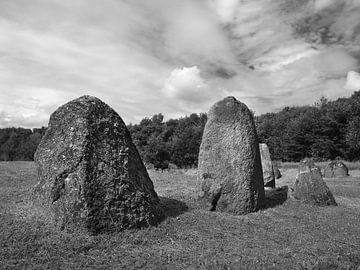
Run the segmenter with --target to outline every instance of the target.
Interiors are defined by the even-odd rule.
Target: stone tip
[[[88,95],[83,95],[79,97],[74,100],[100,100],[100,99],[94,96]]]
[[[233,96],[228,96],[223,99],[223,100],[230,101],[237,101],[237,99]]]

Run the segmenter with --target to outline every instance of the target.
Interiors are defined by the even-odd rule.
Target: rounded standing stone
[[[250,111],[245,104],[241,103],[233,97],[228,97],[212,105],[208,115],[208,119],[204,129],[199,155],[199,161],[198,176],[201,187],[199,199],[209,210],[216,210],[236,214],[244,214],[256,211],[264,206],[265,202],[265,195],[258,140],[252,113]]]
[[[129,131],[121,118],[113,109],[96,97],[88,96],[83,96],[61,106],[51,115],[48,128],[35,153],[35,162],[37,167],[39,182],[35,188],[35,192],[44,204],[50,208],[57,226],[63,229],[83,229],[95,233],[106,231],[115,231],[130,228],[136,228],[156,224],[160,217],[158,210],[159,199],[154,189],[153,184],[132,141]]]

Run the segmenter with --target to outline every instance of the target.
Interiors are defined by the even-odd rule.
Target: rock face
[[[292,189],[292,195],[295,199],[303,201],[303,202],[322,206],[331,205],[337,205],[332,193],[322,178],[321,173],[319,168],[315,166],[314,162],[310,159],[306,159],[300,162],[298,173],[294,185]]]
[[[159,199],[136,148],[131,139],[130,134],[121,118],[113,109],[97,98],[89,96],[83,96],[60,107],[51,115],[48,128],[35,153],[35,161],[38,172],[39,182],[35,188],[35,192],[44,204],[49,206],[53,214],[56,225],[63,229],[85,229],[93,233],[134,228],[156,224],[159,218],[157,207]]]
[[[344,163],[340,161],[336,160],[337,161],[332,161],[325,167],[324,172],[324,177],[330,178],[341,177],[345,177],[349,176],[348,169]]]
[[[244,214],[256,211],[264,206],[265,202],[265,197],[261,164],[258,140],[253,117],[246,105],[238,101],[233,97],[228,97],[212,105],[208,115],[208,119],[205,126],[199,153],[198,170],[198,174],[200,189],[199,200],[210,210],[216,210],[236,214]]]
[[[269,187],[274,188],[275,186],[275,178],[272,161],[271,159],[270,152],[268,146],[264,143],[260,143],[259,146],[262,168],[264,184],[265,187]]]

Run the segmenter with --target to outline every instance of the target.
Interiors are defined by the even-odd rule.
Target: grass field
[[[340,206],[334,207],[318,207],[299,203],[290,199],[276,205],[269,203],[269,208],[243,216],[237,216],[216,212],[210,212],[199,209],[196,200],[196,170],[179,170],[163,173],[151,170],[149,174],[162,201],[167,217],[162,223],[155,227],[134,231],[125,231],[117,234],[91,236],[83,234],[73,234],[54,230],[46,215],[32,204],[29,194],[37,180],[33,162],[0,162],[0,269],[7,269],[360,269],[360,170],[350,170],[351,177],[335,179],[325,179]],[[296,172],[295,167],[281,166],[283,177],[277,182],[278,186],[293,184]]]

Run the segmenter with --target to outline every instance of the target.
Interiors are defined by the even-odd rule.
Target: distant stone
[[[307,170],[308,167],[315,168],[319,171],[320,175],[322,176],[321,170],[319,166],[316,166],[313,158],[304,158],[304,159],[300,161],[299,166],[299,170]]]
[[[337,160],[333,161],[332,161],[328,164],[327,165],[324,170],[324,177],[331,178],[341,177],[345,177],[349,176],[348,169],[346,165],[341,161]]]
[[[282,177],[282,175],[279,169],[277,164],[275,163],[273,163],[273,168],[275,179],[278,179]]]
[[[85,229],[93,233],[105,231],[115,231],[130,228],[136,228],[156,224],[159,218],[157,210],[159,199],[136,148],[131,139],[129,131],[120,116],[111,108],[99,99],[91,96],[83,96],[65,104],[59,108],[51,115],[48,128],[35,153],[35,162],[37,167],[39,182],[35,188],[35,192],[52,211],[56,225],[63,229]]]
[[[275,188],[275,177],[273,169],[273,166],[268,146],[264,143],[260,143],[259,146],[262,168],[264,184],[265,187]]]
[[[170,170],[177,170],[178,168],[178,166],[177,165],[173,163],[169,163],[168,168]]]
[[[245,104],[238,101],[233,97],[228,97],[212,105],[208,115],[208,119],[205,126],[199,153],[198,174],[200,189],[199,199],[205,206],[209,210],[216,210],[236,214],[244,214],[256,211],[265,205],[265,196],[258,140],[254,122],[252,114]]]
[[[306,159],[302,161],[301,160],[298,171],[294,185],[292,189],[292,197],[303,202],[321,206],[332,205],[337,205],[337,204],[332,193],[326,184],[321,175],[320,169],[317,167],[311,159]]]

